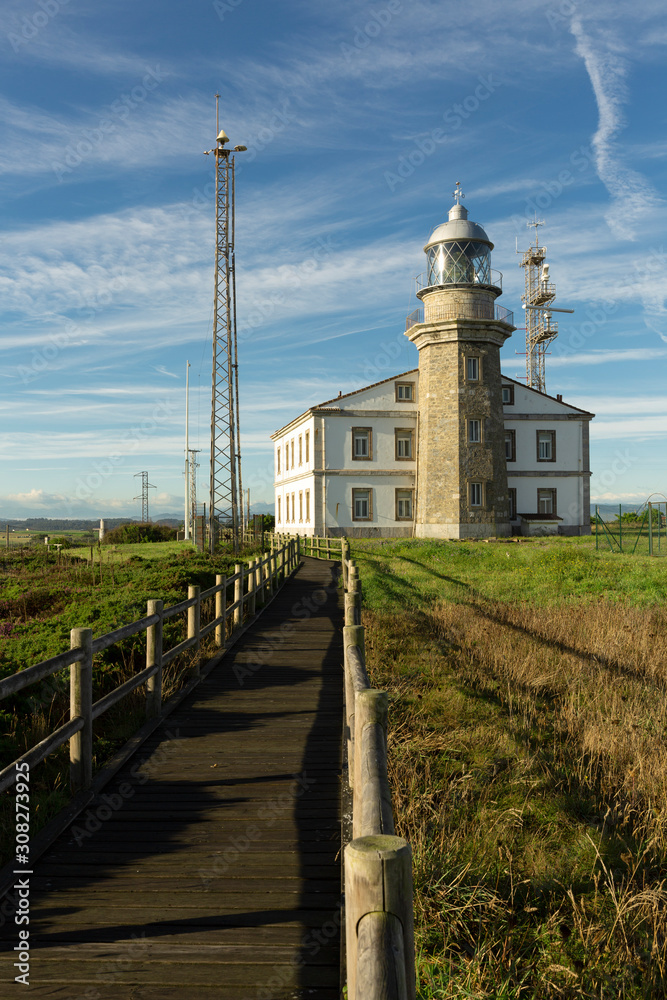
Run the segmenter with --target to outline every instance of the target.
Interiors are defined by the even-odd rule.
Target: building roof
[[[315,413],[324,408],[329,407],[329,412],[335,412],[337,408],[332,405],[336,403],[340,400],[347,399],[360,393],[384,384],[390,382],[412,375],[418,374],[418,369],[416,368],[403,373],[393,375],[377,382],[364,386],[350,392],[338,396],[311,407],[272,434],[271,440],[281,435],[287,428],[300,421],[309,415]]]
[[[508,376],[501,374],[501,378],[506,381],[518,386],[523,389],[533,393],[541,397],[546,398],[558,403],[586,416],[593,418],[595,414],[577,407],[572,404],[565,402],[562,398],[558,398],[533,388]]]
[[[322,410],[326,412],[335,412],[340,411],[340,407],[333,405],[339,402],[384,384],[410,376],[418,375],[418,367],[402,373],[395,374],[377,382],[367,385],[312,406],[272,434],[271,439],[278,437],[290,427],[300,422],[307,417]],[[539,396],[550,400],[590,418],[596,416],[591,413],[555,397],[532,388],[508,376],[501,374],[501,379]]]

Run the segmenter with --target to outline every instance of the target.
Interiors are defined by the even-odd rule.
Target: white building
[[[275,460],[275,499],[276,531],[298,534],[394,537],[413,536],[418,440],[419,373],[418,368],[314,406],[272,435]],[[535,522],[537,514],[561,518],[553,523],[561,534],[589,534],[590,483],[588,425],[593,415],[503,376],[502,389],[510,521],[516,534],[527,521]],[[545,518],[538,519],[543,531]]]
[[[457,189],[457,202],[449,212],[449,220],[436,228],[426,245],[427,271],[418,278],[419,315],[408,317],[406,335],[419,349],[419,368],[312,407],[271,436],[275,447],[275,510],[277,531],[309,535],[406,536],[453,538],[504,536],[512,532],[590,534],[588,423],[593,415],[501,375],[499,350],[514,329],[512,313],[495,302],[502,290],[502,275],[490,268],[493,245],[482,227],[469,220]]]

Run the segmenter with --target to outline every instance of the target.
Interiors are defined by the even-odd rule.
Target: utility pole
[[[190,515],[193,525],[197,516],[197,493],[196,470],[200,466],[196,460],[196,456],[200,451],[197,449],[189,449],[189,474],[190,486],[189,505]]]
[[[134,498],[136,500],[142,499],[142,523],[149,523],[149,512],[148,489],[157,488],[148,482],[148,471],[142,471],[142,472],[135,474],[135,478],[140,475],[142,479],[142,491],[141,495]]]
[[[234,184],[234,153],[247,150],[245,146],[237,145],[231,150],[225,147],[230,141],[224,130],[219,130],[219,95],[216,95],[216,147],[206,152],[215,155],[216,191],[215,203],[216,221],[215,281],[213,333],[209,522],[209,543],[211,554],[215,551],[220,528],[231,530],[234,551],[238,552],[242,516],[241,461],[239,427],[238,375],[235,291],[234,222],[235,195]]]

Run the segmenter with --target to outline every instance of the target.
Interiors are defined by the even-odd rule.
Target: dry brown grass
[[[398,828],[413,846],[420,967],[420,997],[629,998],[664,997],[667,966],[667,706],[666,614],[661,607],[640,608],[599,600],[542,607],[486,600],[475,594],[467,603],[435,602],[430,611],[365,612],[368,654],[374,684],[390,690],[390,774]]]

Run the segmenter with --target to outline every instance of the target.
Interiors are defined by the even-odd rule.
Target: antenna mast
[[[235,288],[234,229],[234,152],[244,151],[246,146],[235,146],[232,150],[225,148],[230,139],[219,128],[219,94],[216,94],[216,147],[208,151],[215,155],[216,189],[215,203],[216,221],[215,283],[213,330],[209,526],[209,548],[214,553],[220,533],[231,534],[235,553],[239,548],[241,514],[241,461],[239,427],[238,379]]]
[[[526,315],[526,377],[528,386],[545,393],[545,357],[548,347],[558,334],[558,325],[552,321],[550,307],[556,296],[555,285],[549,281],[549,265],[545,263],[547,247],[539,245],[538,227],[545,224],[536,218],[527,226],[535,228],[535,243],[523,254],[520,266],[525,269],[525,292],[522,298]]]

